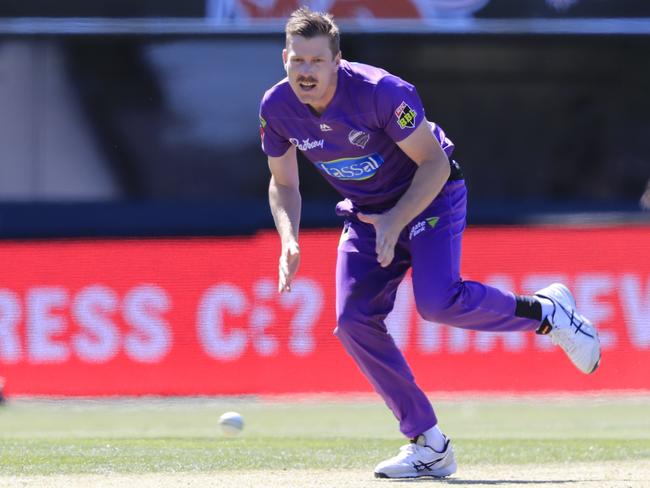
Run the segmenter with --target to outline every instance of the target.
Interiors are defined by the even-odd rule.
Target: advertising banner
[[[338,231],[305,231],[301,236],[302,264],[291,293],[278,294],[276,277],[279,242],[274,232],[266,231],[251,237],[198,239],[0,242],[0,375],[5,379],[7,395],[196,395],[317,393],[322,392],[371,392],[371,388],[332,333],[335,326],[334,273]],[[469,228],[464,237],[463,278],[481,281],[518,292],[530,293],[556,280],[566,283],[574,292],[579,308],[598,325],[604,356],[599,370],[589,377],[578,372],[548,338],[529,333],[478,333],[427,322],[416,314],[409,278],[402,283],[387,326],[410,362],[419,384],[427,391],[539,392],[650,389],[650,228],[638,226],[603,229],[531,228]]]
[[[591,18],[617,17],[637,18],[650,16],[650,5],[642,0],[522,0],[515,2],[508,0],[287,0],[187,0],[183,2],[172,0],[113,0],[109,2],[89,2],[82,0],[62,0],[55,2],[44,0],[23,0],[19,2],[0,2],[0,17],[35,17],[168,18],[209,17],[227,23],[244,19],[284,19],[288,14],[302,5],[306,5],[315,10],[332,12],[338,20],[352,20],[363,22],[373,19],[422,19],[446,17],[511,18],[533,18],[556,17]]]
[[[236,2],[224,2],[220,0],[212,0],[208,5],[208,11],[217,14],[220,10],[223,14],[230,10],[229,15],[254,18],[285,18],[289,13],[303,5],[309,5],[312,9],[331,12],[338,19],[356,20],[360,22],[370,19],[422,19],[446,17],[515,18],[572,17],[602,18],[607,17],[641,17],[650,16],[650,6],[645,2],[637,0],[601,0],[597,2],[585,0],[530,0],[514,2],[507,0],[402,0],[398,2],[391,0],[314,0],[310,1],[298,0],[272,0],[268,1],[250,0],[240,0]]]

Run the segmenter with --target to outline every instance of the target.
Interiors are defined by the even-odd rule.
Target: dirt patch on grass
[[[173,487],[194,488],[216,487],[223,488],[320,488],[328,487],[353,488],[372,488],[410,486],[414,483],[442,485],[480,487],[537,487],[550,488],[554,487],[607,488],[641,488],[650,487],[650,460],[637,461],[617,461],[590,463],[531,465],[479,465],[463,467],[452,477],[442,480],[423,478],[416,480],[381,480],[373,478],[371,470],[326,470],[278,470],[269,472],[257,471],[225,471],[210,473],[156,473],[136,475],[119,474],[91,475],[13,476],[0,476],[0,487],[95,488],[121,488],[125,487],[148,488],[169,488]]]

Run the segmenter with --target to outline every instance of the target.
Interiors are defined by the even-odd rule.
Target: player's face
[[[289,82],[292,89],[300,101],[311,106],[317,111],[322,113],[332,99],[336,90],[337,78],[337,71],[340,60],[340,52],[335,57],[330,48],[329,39],[325,36],[318,36],[311,38],[307,38],[300,36],[290,36],[287,42],[287,47],[283,51],[283,59]]]

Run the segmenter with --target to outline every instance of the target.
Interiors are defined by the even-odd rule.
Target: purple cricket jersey
[[[317,116],[295,96],[286,77],[265,93],[260,108],[260,119],[263,151],[270,157],[283,156],[292,144],[302,151],[335,189],[360,209],[367,211],[380,211],[392,207],[410,186],[417,165],[403,153],[396,143],[410,135],[425,118],[425,111],[414,86],[380,68],[341,60],[334,97],[323,114]],[[448,157],[455,147],[439,126],[430,122],[431,130]]]
[[[377,263],[375,227],[355,219],[348,219],[338,249],[336,277],[337,336],[399,421],[403,434],[412,439],[438,423],[429,400],[418,385],[404,357],[387,330],[385,318],[393,308],[398,286],[408,269],[412,268],[414,298],[419,312],[428,320],[463,328],[484,331],[533,331],[539,326],[539,321],[515,316],[516,296],[477,282],[463,281],[460,276],[461,239],[465,227],[466,190],[460,169],[452,162],[450,179],[435,199],[403,229],[395,246],[395,258],[386,268]],[[283,156],[292,144],[302,151],[334,188],[361,210],[377,213],[393,206],[409,187],[417,167],[395,144],[410,135],[420,123],[426,122],[424,108],[413,86],[381,69],[366,65],[341,61],[334,98],[321,116],[314,115],[307,105],[299,102],[286,78],[267,91],[262,101],[260,113],[263,151],[271,157]],[[451,156],[454,146],[437,125],[431,123],[431,129],[447,156]]]

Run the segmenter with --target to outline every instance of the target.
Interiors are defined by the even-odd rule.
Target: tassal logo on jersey
[[[316,163],[316,166],[322,171],[332,177],[342,180],[354,180],[356,181],[369,179],[374,175],[384,162],[383,158],[377,152],[373,154],[355,158],[346,158],[325,162]]]
[[[296,146],[299,150],[304,151],[310,150],[316,148],[324,149],[324,139],[316,140],[313,141],[308,138],[301,141],[295,138],[290,138],[289,141],[292,145]]]

